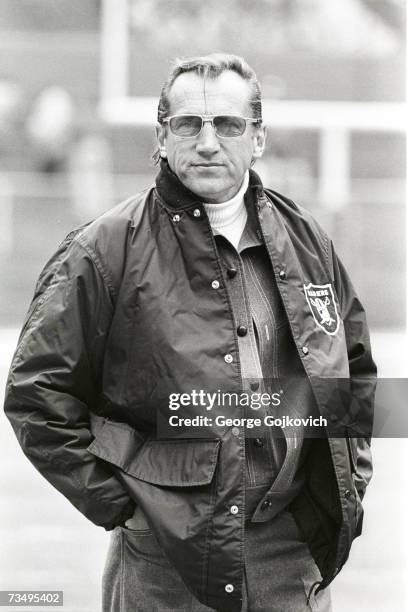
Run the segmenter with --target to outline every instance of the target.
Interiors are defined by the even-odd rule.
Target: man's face
[[[253,157],[260,157],[264,148],[265,136],[264,128],[248,122],[245,132],[240,136],[225,138],[217,137],[211,123],[204,123],[200,134],[191,138],[182,138],[173,134],[167,124],[157,127],[157,134],[162,155],[167,156],[170,168],[187,188],[207,202],[214,203],[226,201],[235,195],[241,186],[245,172],[250,167]],[[225,71],[215,79],[204,79],[192,72],[180,75],[174,82],[169,92],[170,109],[169,116],[184,114],[215,115],[238,115],[244,117],[251,117],[249,100],[250,96],[250,87],[247,81],[232,71]]]

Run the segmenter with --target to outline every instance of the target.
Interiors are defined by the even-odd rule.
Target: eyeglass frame
[[[215,135],[219,138],[226,139],[230,139],[237,138],[244,135],[247,128],[248,122],[262,124],[262,118],[245,117],[240,115],[232,114],[224,113],[226,114],[207,115],[203,115],[196,113],[181,113],[164,118],[159,122],[162,124],[167,123],[172,134],[178,138],[182,139],[186,139],[197,138],[201,133],[203,129],[205,123],[211,123],[214,130]],[[182,136],[175,134],[171,129],[170,124],[170,120],[177,117],[181,117],[183,116],[200,117],[202,122],[201,127],[198,133],[192,136]],[[244,131],[240,134],[236,136],[222,136],[218,135],[215,127],[213,121],[217,117],[233,117],[241,119],[244,119],[246,123]]]

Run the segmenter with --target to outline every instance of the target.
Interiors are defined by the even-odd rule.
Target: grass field
[[[2,493],[0,501],[0,590],[64,590],[64,612],[98,612],[100,608],[100,581],[109,535],[86,520],[56,491],[39,475],[23,455],[3,414],[0,414],[0,447],[3,453],[0,468],[0,485]],[[375,439],[372,446],[375,464],[375,473],[365,499],[365,519],[363,535],[355,541],[349,561],[334,583],[332,589],[334,612],[408,612],[408,539],[407,535],[408,479],[406,468],[408,440],[404,439]],[[408,377],[402,358],[407,354],[407,336],[376,333],[372,335],[374,349],[381,376]],[[4,389],[5,378],[17,337],[16,330],[0,330],[0,388]],[[22,610],[40,610],[25,606]]]

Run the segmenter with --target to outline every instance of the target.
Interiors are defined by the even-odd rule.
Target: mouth
[[[190,164],[195,167],[211,168],[216,167],[220,167],[224,165],[225,164],[220,163],[208,162],[210,163],[200,162],[201,163],[196,163]]]

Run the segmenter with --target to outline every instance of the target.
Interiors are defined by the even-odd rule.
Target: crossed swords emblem
[[[330,304],[330,297],[326,296],[324,301],[318,297],[315,299],[310,299],[311,304],[315,307],[321,319],[320,324],[330,325],[336,321],[332,318],[328,309],[328,305]]]

